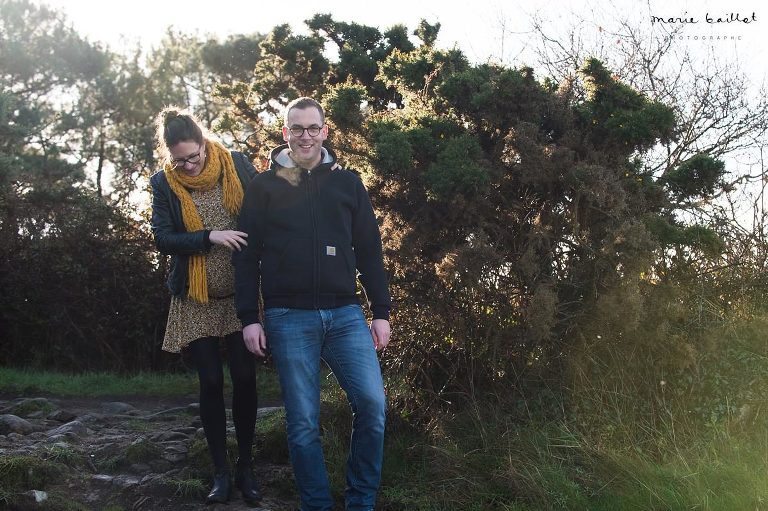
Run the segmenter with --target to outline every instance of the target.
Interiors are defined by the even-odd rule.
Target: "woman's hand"
[[[235,250],[240,251],[243,247],[247,246],[247,242],[245,238],[247,238],[248,234],[244,232],[233,230],[225,230],[221,231],[211,231],[210,234],[209,239],[212,244],[223,245],[233,251]]]

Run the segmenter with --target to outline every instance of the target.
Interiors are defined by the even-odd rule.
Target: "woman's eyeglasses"
[[[180,168],[184,167],[187,163],[194,164],[198,163],[201,158],[201,147],[198,152],[186,158],[179,158],[171,160],[171,164],[176,168]]]

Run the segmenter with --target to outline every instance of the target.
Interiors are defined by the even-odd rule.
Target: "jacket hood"
[[[284,144],[277,147],[271,151],[270,159],[271,161],[270,168],[274,170],[281,168],[298,168],[298,166],[290,156],[290,150],[288,144]],[[328,165],[330,168],[336,161],[336,155],[330,150],[324,147],[321,147],[321,160],[318,166]]]

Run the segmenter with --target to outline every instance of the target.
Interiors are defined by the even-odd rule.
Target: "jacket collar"
[[[272,149],[270,159],[271,160],[270,169],[275,170],[282,168],[297,168],[298,166],[289,155],[290,151],[287,143]],[[336,155],[330,150],[322,146],[321,151],[321,161],[315,168],[309,170],[316,170],[329,169],[336,161]]]

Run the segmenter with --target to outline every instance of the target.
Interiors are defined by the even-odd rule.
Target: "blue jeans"
[[[382,463],[386,405],[380,367],[369,328],[359,304],[331,309],[309,310],[285,308],[270,308],[265,310],[265,334],[278,371],[286,413],[288,445],[295,478],[300,493],[302,511],[331,511],[333,504],[319,433],[320,383],[320,359],[325,360],[346,394],[353,413],[353,426],[346,473],[347,487],[345,493],[347,511],[373,511],[380,480]]]

